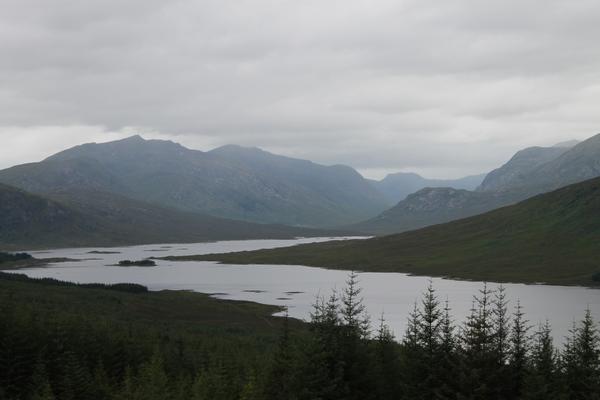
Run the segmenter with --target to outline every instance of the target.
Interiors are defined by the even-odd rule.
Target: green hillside
[[[218,240],[264,239],[282,239],[303,236],[324,236],[341,234],[337,232],[275,225],[259,224],[230,220],[170,209],[95,190],[57,192],[44,196],[34,195],[12,187],[0,184],[0,250],[64,247],[128,245],[154,243],[196,242]]]
[[[362,241],[341,241],[251,252],[194,257],[205,260],[216,260],[229,263],[296,264],[332,268],[370,271],[397,272],[494,281],[530,282],[544,282],[552,284],[577,284],[590,285],[597,284],[592,277],[600,271],[600,179],[596,178],[529,199],[518,204],[473,217],[409,232]]]

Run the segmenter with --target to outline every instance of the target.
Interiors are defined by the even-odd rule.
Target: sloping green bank
[[[518,204],[469,218],[414,231],[367,240],[339,241],[248,252],[169,258],[173,260],[208,260],[241,264],[294,264],[329,268],[387,272],[398,272],[479,280],[513,282],[590,285],[600,284],[600,217],[600,179],[594,179],[531,198]]]

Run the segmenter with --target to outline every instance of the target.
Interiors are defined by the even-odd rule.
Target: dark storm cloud
[[[151,137],[169,138],[203,149],[227,143],[252,145],[329,164],[344,163],[368,171],[413,169],[441,176],[484,171],[498,165],[519,148],[535,144],[548,145],[562,140],[592,136],[600,124],[600,53],[596,43],[600,33],[600,4],[597,0],[559,1],[340,1],[224,1],[90,0],[86,1],[0,0],[0,135],[10,150],[1,150],[2,166],[31,160],[79,142],[114,139],[139,130]]]

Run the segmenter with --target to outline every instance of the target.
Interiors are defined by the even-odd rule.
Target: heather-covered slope
[[[21,249],[62,247],[126,245],[152,243],[196,242],[211,240],[261,239],[266,238],[292,238],[300,236],[320,236],[336,234],[341,232],[325,231],[279,225],[256,224],[207,216],[165,208],[100,191],[80,191],[56,192],[44,197],[27,193],[21,190],[0,184],[0,249]]]
[[[195,259],[224,261],[230,263],[295,264],[323,267],[372,271],[390,271],[495,281],[530,282],[545,282],[553,284],[572,284],[595,285],[600,277],[600,177],[528,199],[518,204],[473,217],[400,234],[365,240],[331,242],[252,252],[200,256]]]

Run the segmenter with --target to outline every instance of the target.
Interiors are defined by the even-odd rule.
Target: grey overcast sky
[[[516,150],[533,145],[549,145],[569,139],[583,139],[600,132],[600,0],[451,0],[447,1],[355,0],[0,0],[0,167],[38,160],[61,149],[85,142],[114,140],[137,132],[148,138],[166,138],[203,151],[228,143],[261,147],[270,151],[327,164],[347,163],[369,176],[378,177],[389,171],[415,171],[430,177],[451,177],[487,171],[506,161]]]

